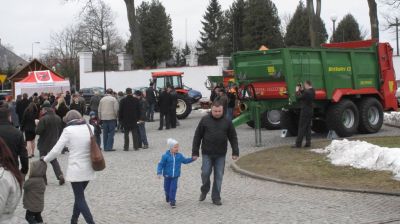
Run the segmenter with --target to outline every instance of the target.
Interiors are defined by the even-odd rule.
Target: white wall
[[[184,72],[183,78],[183,84],[196,90],[200,91],[204,97],[208,97],[210,95],[210,91],[206,89],[205,84],[204,84],[208,76],[222,75],[222,69],[218,66],[201,66],[197,67],[166,68],[162,69],[146,70],[120,71],[106,71],[107,88],[111,88],[115,91],[124,91],[128,87],[133,88],[138,87],[149,86],[149,79],[151,79],[151,72],[158,71],[177,71]],[[89,73],[84,73],[80,75],[80,88],[100,87],[104,87],[103,76],[103,72],[91,72]]]
[[[400,80],[400,57],[398,56],[394,56],[393,59],[393,66],[395,70],[396,76],[396,80]]]

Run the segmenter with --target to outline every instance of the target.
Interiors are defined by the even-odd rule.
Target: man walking
[[[38,144],[37,144],[40,155],[40,157],[46,156],[54,146],[57,142],[61,133],[62,129],[62,121],[60,117],[56,115],[51,106],[50,102],[46,100],[42,105],[42,116],[39,121],[36,128],[36,134],[40,136],[38,140]],[[55,174],[61,186],[65,183],[64,177],[57,159],[50,162],[53,168]]]
[[[313,114],[313,103],[315,96],[315,91],[312,86],[311,81],[304,81],[304,88],[300,85],[296,86],[296,97],[301,104],[301,109],[299,123],[298,133],[295,144],[292,148],[301,148],[304,134],[306,138],[306,142],[305,147],[311,147],[311,125]]]
[[[119,119],[124,129],[124,151],[129,151],[129,132],[132,132],[133,147],[135,151],[139,149],[139,139],[138,132],[137,128],[138,128],[137,124],[140,118],[141,111],[139,99],[133,96],[131,88],[126,88],[126,97],[122,98],[120,102],[119,111]]]
[[[2,104],[0,108],[0,136],[4,141],[7,145],[11,151],[15,160],[17,168],[19,168],[19,164],[21,164],[21,170],[20,168],[21,173],[25,175],[28,171],[28,158],[27,151],[24,139],[23,134],[20,130],[12,126],[11,121],[11,117],[10,112],[6,104]]]
[[[98,114],[103,126],[103,141],[104,151],[115,151],[115,149],[113,149],[115,130],[117,124],[118,110],[119,106],[118,102],[116,98],[112,96],[113,90],[111,89],[107,89],[106,94],[100,101],[98,109]]]
[[[171,100],[171,104],[169,110],[169,119],[171,126],[171,128],[176,128],[177,122],[176,122],[177,120],[176,111],[178,99],[177,92],[176,92],[174,87],[172,86],[168,86],[168,91],[170,95]]]
[[[146,116],[147,121],[153,122],[154,120],[154,110],[156,102],[156,97],[155,92],[153,86],[154,85],[152,81],[146,91],[146,98],[148,105],[147,109]]]
[[[231,121],[227,119],[225,119],[223,113],[224,109],[222,105],[219,101],[215,101],[212,105],[211,109],[211,113],[203,117],[200,121],[196,129],[193,141],[192,155],[195,160],[199,155],[199,149],[201,143],[202,157],[201,177],[202,179],[201,194],[199,200],[204,201],[211,185],[210,178],[212,171],[214,171],[214,179],[211,196],[212,202],[216,205],[222,205],[221,196],[220,197],[225,164],[225,159],[227,151],[227,143],[228,139],[232,148],[232,159],[236,161],[239,155],[238,141],[236,131]]]

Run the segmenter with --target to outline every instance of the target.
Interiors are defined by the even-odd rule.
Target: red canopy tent
[[[66,91],[70,91],[70,85],[69,81],[62,78],[55,74],[49,70],[42,71],[34,71],[28,72],[28,76],[20,81],[15,83],[15,95],[19,95],[25,93],[31,95],[36,92],[38,93],[43,92],[61,93],[65,93]]]

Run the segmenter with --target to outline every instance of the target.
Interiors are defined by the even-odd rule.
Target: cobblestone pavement
[[[189,165],[183,165],[177,196],[177,208],[172,210],[164,200],[162,180],[158,179],[155,173],[156,165],[166,148],[166,140],[169,136],[175,138],[180,142],[182,154],[190,157],[192,139],[196,125],[203,114],[195,110],[187,119],[183,120],[177,129],[157,131],[158,122],[147,123],[146,126],[151,148],[144,150],[123,152],[123,133],[117,133],[115,144],[116,152],[105,152],[107,167],[105,171],[99,172],[96,180],[89,183],[86,193],[86,197],[96,222],[97,223],[239,223],[383,223],[400,221],[400,197],[331,191],[312,189],[263,181],[245,177],[233,172],[229,167],[232,160],[228,156],[222,189],[222,206],[216,206],[211,203],[209,194],[204,202],[198,202],[200,183],[200,175],[201,159]],[[43,216],[47,224],[68,223],[72,213],[73,195],[71,187],[69,183],[63,186],[58,185],[51,167],[47,170],[49,183],[47,187]],[[263,149],[254,147],[254,131],[245,125],[237,128],[240,145],[241,155]],[[262,136],[265,147],[294,143],[294,138],[280,138],[280,131],[263,131]],[[399,135],[400,130],[385,125],[377,135]],[[60,155],[60,164],[65,168],[67,155]],[[16,211],[19,216],[24,217],[24,211],[21,204]],[[83,217],[80,217],[80,223],[84,223]],[[313,138],[323,138],[323,136],[315,136]]]

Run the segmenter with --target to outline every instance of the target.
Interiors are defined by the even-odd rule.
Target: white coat
[[[66,181],[72,182],[76,182],[89,181],[95,179],[95,172],[91,166],[90,151],[90,133],[88,128],[86,124],[79,125],[75,125],[67,126],[63,131],[57,143],[51,150],[43,160],[46,162],[49,162],[56,158],[62,151],[64,147],[68,147],[69,151],[69,155],[67,168],[65,177]],[[93,132],[94,130],[93,126],[89,125]]]

